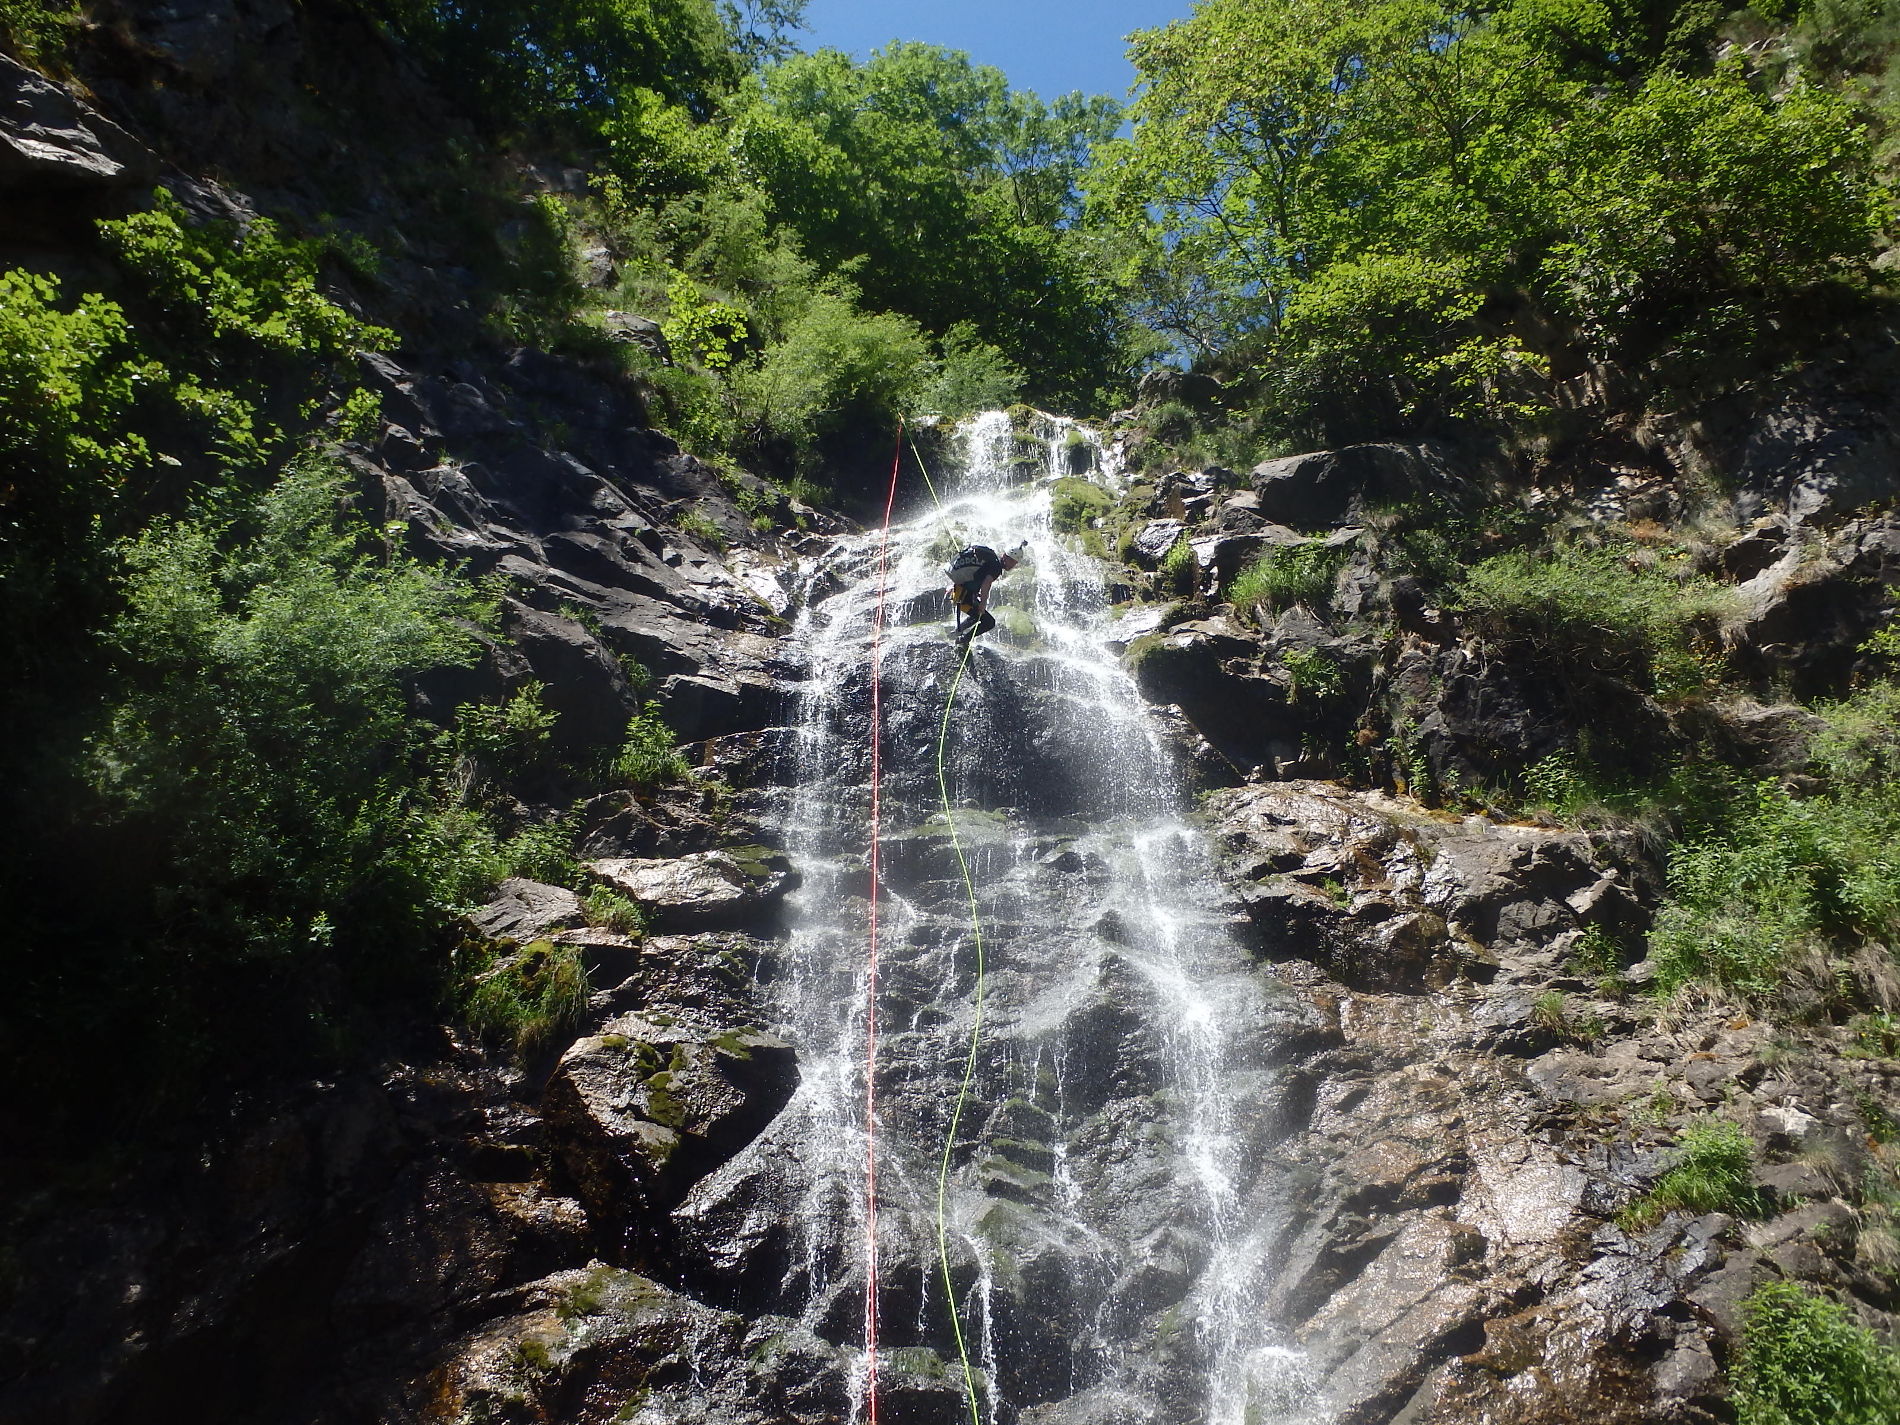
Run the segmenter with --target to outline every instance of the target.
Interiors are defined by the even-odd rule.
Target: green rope
[[[932,499],[940,511],[943,507],[943,503],[936,490],[928,474],[927,468],[913,438],[908,442]]]
[[[963,1076],[944,1143],[939,1172],[936,1228],[941,1269],[957,1348],[962,1365],[972,1425],[982,1425],[976,1382],[958,1310],[947,1244],[947,1199],[952,1156],[963,1112],[972,1087],[978,1058],[985,994],[985,956],[981,924],[973,878],[958,835],[948,787],[946,753],[948,730],[957,690],[971,655],[972,641],[966,643],[947,696],[937,744],[936,762],[941,802],[966,887],[976,955],[973,1021]]]

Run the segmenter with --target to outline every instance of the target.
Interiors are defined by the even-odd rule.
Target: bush
[[[1736,1123],[1717,1119],[1687,1127],[1679,1140],[1681,1156],[1677,1164],[1662,1176],[1648,1194],[1619,1213],[1617,1221],[1627,1229],[1637,1230],[1654,1224],[1671,1210],[1683,1210],[1696,1214],[1720,1212],[1742,1217],[1759,1216],[1766,1208],[1765,1200],[1751,1182],[1754,1154],[1753,1142]]]
[[[1238,575],[1227,588],[1226,597],[1240,610],[1277,612],[1295,605],[1325,605],[1329,602],[1348,551],[1342,548],[1330,548],[1318,541],[1296,545],[1270,548]]]
[[[559,818],[525,827],[505,842],[500,851],[508,865],[509,874],[549,884],[571,886],[580,879],[581,871],[574,854],[575,828],[571,818]]]
[[[1776,1280],[1760,1287],[1744,1301],[1744,1329],[1740,1353],[1731,1371],[1737,1425],[1888,1425],[1900,1417],[1900,1357],[1843,1307],[1793,1282]]]
[[[1322,649],[1314,648],[1290,649],[1281,655],[1280,662],[1289,679],[1288,695],[1294,702],[1309,700],[1323,702],[1340,696],[1345,690],[1344,672],[1338,662]]]
[[[1326,440],[1371,427],[1412,429],[1447,419],[1469,419],[1489,412],[1521,416],[1533,409],[1514,393],[1542,370],[1537,360],[1515,340],[1480,336],[1473,319],[1485,299],[1462,264],[1416,254],[1373,253],[1355,261],[1334,263],[1296,291],[1289,303],[1268,367],[1270,395],[1292,429]]]
[[[519,1059],[528,1057],[547,1045],[558,1032],[577,1026],[584,1019],[591,988],[578,948],[543,940],[530,943],[511,957],[491,964],[471,979],[465,997],[465,1014],[472,1029],[485,1040],[509,1047]]]
[[[19,270],[0,274],[0,515],[11,538],[25,526],[56,520],[62,525],[79,513],[94,513],[112,499],[128,474],[151,458],[147,441],[123,425],[144,374],[130,359],[130,330],[122,309],[96,294],[83,295],[70,311],[61,310],[55,282]]]
[[[931,367],[929,341],[911,319],[888,312],[867,313],[859,309],[850,289],[835,284],[815,291],[804,309],[754,364],[734,370],[733,390],[756,438],[775,436],[803,449],[819,438],[864,421],[892,421],[913,407]]]
[[[716,552],[723,553],[729,548],[730,541],[725,531],[699,510],[688,510],[677,517],[675,522],[679,530],[702,543]]]
[[[637,939],[645,935],[648,927],[648,917],[645,910],[637,901],[605,885],[595,885],[582,898],[581,909],[588,926],[605,929]]]
[[[630,720],[624,745],[610,766],[614,775],[636,790],[649,790],[690,776],[691,768],[679,751],[673,732],[663,719],[656,703],[649,702]]]
[[[1528,645],[1531,650],[1561,664],[1651,682],[1661,692],[1680,692],[1704,685],[1712,674],[1698,625],[1711,620],[1724,606],[1725,592],[1701,576],[1678,577],[1649,566],[1628,550],[1559,546],[1549,550],[1520,550],[1488,558],[1471,569],[1458,591],[1462,606],[1491,635]]]
[[[363,347],[384,347],[394,341],[393,333],[364,323],[323,296],[315,283],[323,242],[286,237],[270,219],[255,218],[241,231],[232,223],[189,224],[182,203],[160,188],[152,210],[100,225],[103,235],[127,268],[141,277],[146,292],[180,328],[194,330],[210,341],[248,352],[296,353],[333,361]]]
[[[984,410],[1003,409],[1019,400],[1026,379],[1024,371],[997,347],[980,339],[970,322],[955,323],[940,340],[941,357],[934,373],[923,386],[917,401],[921,409],[953,419]]]
[[[310,460],[292,468],[254,509],[250,537],[230,540],[210,522],[159,523],[125,547],[126,606],[112,633],[128,688],[92,741],[89,767],[101,817],[167,849],[154,889],[161,906],[155,933],[194,944],[194,966],[207,967],[224,955],[276,958],[288,973],[323,982],[329,957],[380,974],[393,942],[422,951],[430,929],[445,924],[469,890],[470,866],[492,865],[493,847],[436,811],[421,778],[428,730],[408,715],[403,680],[426,669],[472,661],[477,645],[463,625],[475,604],[432,572],[375,548],[366,530],[342,518],[344,481],[327,466]]]
[[[1158,570],[1158,583],[1163,591],[1181,596],[1191,596],[1197,591],[1200,569],[1199,561],[1191,544],[1186,538],[1180,538],[1169,550],[1160,563]]]
[[[1651,952],[1658,965],[1657,985],[1664,993],[1694,979],[1722,985],[1760,1000],[1781,990],[1788,968],[1799,952],[1855,936],[1890,942],[1900,930],[1900,798],[1890,784],[1876,784],[1797,802],[1774,783],[1764,783],[1722,830],[1680,847],[1670,860],[1668,899],[1658,913],[1651,935]]]
[[[13,53],[34,66],[45,69],[62,54],[72,27],[80,17],[78,4],[50,3],[46,0],[0,0],[0,31]]]
[[[701,119],[710,112],[715,96],[738,78],[738,63],[712,0],[477,0],[452,5],[441,0],[377,0],[375,10],[396,25],[460,96],[465,96],[493,123],[509,131],[568,128],[586,135],[641,88],[686,105]]]
[[[1545,271],[1578,315],[1600,330],[1621,334],[1666,316],[1705,336],[1760,320],[1763,293],[1798,291],[1837,275],[1842,260],[1866,258],[1882,220],[1884,199],[1870,171],[1868,138],[1847,100],[1803,82],[1759,93],[1737,58],[1700,77],[1658,69],[1629,103],[1601,107],[1565,129],[1564,223],[1572,237],[1551,250]]]
[[[454,741],[459,750],[479,757],[503,773],[524,771],[545,757],[559,715],[544,704],[545,684],[533,679],[500,704],[466,704],[458,709]]]
[[[1871,780],[1892,780],[1900,775],[1900,684],[1884,679],[1837,702],[1825,703],[1811,709],[1824,719],[1828,726],[1816,736],[1810,750],[1814,761],[1836,786],[1848,786]]]

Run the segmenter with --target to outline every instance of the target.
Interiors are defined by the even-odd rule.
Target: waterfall
[[[882,662],[883,750],[877,1099],[881,1362],[886,1377],[964,1384],[937,1248],[938,1165],[962,1081],[977,992],[970,908],[956,847],[968,860],[987,953],[982,1041],[945,1196],[951,1279],[985,1424],[1318,1425],[1302,1360],[1262,1317],[1276,1200],[1262,1163],[1276,1125],[1275,990],[1232,936],[1166,747],[1116,654],[1117,623],[1100,562],[1052,525],[1053,486],[1072,465],[1111,485],[1118,477],[1089,431],[1046,416],[1028,433],[992,412],[962,426],[957,469],[932,470],[939,502],[918,492],[890,533]],[[751,1299],[833,1341],[862,1347],[866,1232],[865,1070],[871,637],[880,584],[875,533],[839,540],[813,568],[793,641],[805,672],[785,845],[802,873],[779,995],[804,1068],[800,1093],[774,1126],[687,1205],[704,1250]],[[967,543],[1008,551],[1026,541],[1024,561],[994,586],[995,632],[977,641],[961,677],[942,597],[945,565]],[[938,725],[956,680],[944,757],[953,810],[944,815],[937,781]]]

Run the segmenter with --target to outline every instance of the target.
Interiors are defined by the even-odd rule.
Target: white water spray
[[[996,633],[978,641],[951,720],[952,793],[992,953],[985,1041],[973,1100],[955,1146],[947,1236],[957,1245],[957,1307],[982,1384],[982,1416],[1001,1425],[1038,1406],[1041,1420],[1087,1419],[1210,1425],[1318,1425],[1302,1360],[1262,1318],[1266,1268],[1244,1212],[1260,1188],[1243,1096],[1273,1092],[1263,993],[1250,959],[1226,931],[1195,834],[1178,816],[1182,793],[1169,756],[1115,650],[1116,625],[1100,563],[1054,525],[1056,482],[1073,465],[1115,482],[1087,431],[1050,419],[1028,435],[994,412],[963,426],[961,469],[933,471],[941,504],[915,501],[891,534],[884,650],[886,868],[879,921],[889,953],[882,979],[878,1138],[884,1342],[895,1352],[950,1352],[943,1287],[934,1271],[936,1170],[969,1030],[968,904],[943,861],[931,746],[957,658],[941,596],[945,564],[963,544],[1026,549],[1024,564],[995,585]],[[795,900],[783,1008],[801,1049],[802,1088],[753,1156],[781,1163],[779,1197],[757,1208],[757,1231],[783,1237],[781,1300],[825,1338],[852,1343],[863,1283],[866,815],[868,646],[878,594],[873,536],[842,539],[814,568],[794,640],[807,673],[798,720],[798,768],[783,833],[805,881]]]

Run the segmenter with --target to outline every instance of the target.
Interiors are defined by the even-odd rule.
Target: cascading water
[[[1274,996],[1231,936],[1194,834],[1178,819],[1179,779],[1112,647],[1117,632],[1100,565],[1052,527],[1052,488],[1081,441],[1092,466],[1101,454],[1080,428],[1051,420],[1031,439],[994,412],[962,428],[963,466],[938,482],[941,499],[891,530],[887,572],[880,575],[876,533],[838,541],[813,571],[795,641],[807,669],[785,846],[803,874],[781,994],[804,1074],[791,1108],[683,1210],[708,1258],[749,1296],[834,1342],[863,1344],[868,1217],[865,1128],[867,828],[873,625],[884,586],[880,1037],[875,1070],[880,1334],[888,1381],[938,1378],[937,1407],[905,1418],[1089,1425],[1159,1421],[1231,1425],[1318,1425],[1301,1362],[1261,1316],[1275,1203],[1260,1160],[1275,1131]],[[1026,540],[1026,559],[995,585],[996,632],[978,641],[963,671],[942,604],[943,567],[965,543],[1010,550]],[[953,1117],[960,1123],[942,1203],[955,1322],[938,1252],[939,1161]],[[972,1083],[957,1113],[978,996],[985,1014]],[[957,686],[942,748],[951,812],[939,800],[939,729],[953,683]],[[978,981],[970,900],[981,918],[987,973]],[[975,1405],[955,1403],[964,1382],[959,1327],[975,1384]]]

